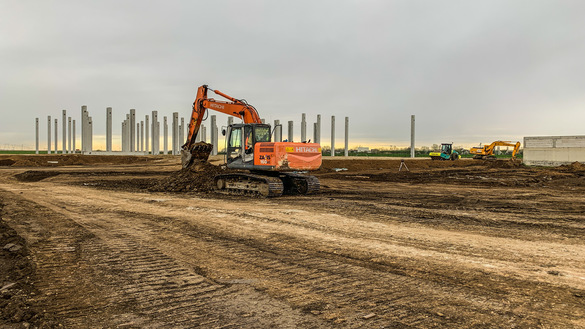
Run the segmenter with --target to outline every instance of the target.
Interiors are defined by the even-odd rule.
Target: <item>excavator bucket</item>
[[[206,162],[208,159],[214,145],[203,142],[199,142],[192,145],[190,149],[185,149],[187,148],[182,149],[181,153],[182,167],[187,168],[191,166],[195,163]]]

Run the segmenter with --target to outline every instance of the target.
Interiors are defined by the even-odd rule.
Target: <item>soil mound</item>
[[[138,164],[153,161],[157,161],[162,159],[165,157],[151,156],[125,156],[117,155],[113,156],[107,155],[94,155],[72,154],[54,154],[50,155],[44,154],[42,155],[22,155],[0,156],[0,166],[29,167],[47,167],[70,166],[99,165],[97,164]]]
[[[56,176],[60,174],[59,172],[43,171],[27,171],[22,173],[14,175],[14,176],[18,181],[27,182],[37,182],[50,177]]]
[[[486,161],[486,165],[490,168],[504,168],[502,169],[509,168],[517,168],[521,166],[522,162],[519,160],[508,159],[510,160],[488,160]]]
[[[14,160],[10,159],[0,159],[0,166],[12,166],[15,162]]]
[[[213,165],[207,162],[200,162],[202,163],[197,163],[188,168],[184,168],[159,181],[156,185],[152,186],[149,190],[155,192],[187,192],[191,191],[204,192],[212,191],[214,188],[214,177],[218,174],[227,172],[219,166]]]
[[[568,165],[562,165],[561,168],[568,171],[575,172],[585,171],[585,165],[579,162],[574,162]]]

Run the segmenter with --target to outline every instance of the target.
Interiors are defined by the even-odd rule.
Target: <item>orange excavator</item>
[[[222,131],[226,138],[226,167],[232,169],[242,169],[246,172],[240,171],[218,175],[214,178],[217,190],[233,194],[254,194],[268,197],[279,196],[283,194],[308,194],[317,192],[320,188],[320,183],[316,177],[299,173],[319,169],[322,163],[321,148],[319,144],[307,142],[273,142],[271,126],[263,123],[256,109],[242,99],[237,99],[204,85],[198,88],[196,99],[194,103],[186,142],[182,147],[182,167],[187,168],[198,162],[207,161],[213,146],[209,144],[195,141],[203,119],[207,110],[213,110],[242,119],[243,123],[232,124]],[[229,101],[219,101],[208,97],[208,90],[223,97]]]
[[[506,141],[496,141],[491,144],[477,147],[472,147],[469,153],[474,155],[473,159],[477,159],[490,160],[496,159],[496,157],[493,153],[496,146],[505,146],[514,147],[512,154],[512,158],[514,159],[520,148],[520,142],[513,143]]]

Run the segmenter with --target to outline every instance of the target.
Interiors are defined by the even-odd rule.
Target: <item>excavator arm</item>
[[[513,143],[506,141],[495,141],[490,144],[483,147],[474,147],[470,149],[470,154],[475,154],[474,158],[479,159],[494,158],[493,152],[496,146],[503,146],[514,147],[512,154],[512,158],[514,159],[520,148],[520,142]]]
[[[188,129],[188,135],[185,143],[182,147],[182,159],[183,169],[189,166],[196,160],[206,161],[212,149],[212,145],[203,143],[199,144],[195,143],[201,124],[205,115],[206,110],[212,110],[227,114],[241,119],[246,123],[261,123],[261,120],[256,109],[244,100],[236,99],[217,90],[213,90],[206,85],[202,85],[198,89],[196,98],[193,104],[193,108]],[[208,90],[225,98],[230,101],[219,101],[208,97]]]

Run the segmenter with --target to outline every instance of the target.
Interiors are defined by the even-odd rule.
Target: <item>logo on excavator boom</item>
[[[212,107],[220,109],[224,109],[225,107],[224,105],[212,103],[211,105],[210,103],[210,107]]]

